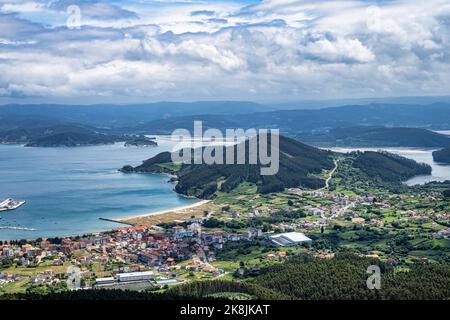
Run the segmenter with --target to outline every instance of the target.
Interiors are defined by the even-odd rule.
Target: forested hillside
[[[242,182],[251,182],[257,184],[259,193],[266,193],[284,190],[289,187],[319,188],[325,185],[324,180],[313,175],[333,168],[332,153],[309,146],[288,138],[281,136],[279,145],[280,157],[279,172],[275,175],[261,175],[261,163],[249,164],[249,141],[244,142],[246,164],[215,164],[211,165],[201,164],[184,164],[180,170],[172,172],[178,176],[177,192],[191,196],[203,198],[209,198],[218,190],[226,192],[232,190]],[[162,153],[146,161],[140,166],[133,168],[128,166],[121,169],[125,172],[166,172],[171,158],[169,153]],[[238,146],[223,147],[224,156],[233,149],[236,160]],[[192,155],[194,150],[190,150]],[[269,150],[271,145],[269,141]]]
[[[317,189],[325,186],[324,178],[320,174],[325,170],[330,170],[334,167],[333,158],[342,157],[348,157],[352,167],[360,170],[370,179],[376,182],[381,182],[385,184],[397,184],[417,175],[431,174],[431,167],[400,156],[384,152],[354,152],[347,155],[341,155],[309,146],[292,139],[281,136],[279,148],[280,154],[280,165],[278,173],[273,176],[265,176],[260,174],[261,164],[248,165],[248,141],[245,146],[247,164],[243,165],[197,164],[188,164],[178,165],[171,163],[171,153],[163,152],[152,158],[145,161],[138,167],[124,166],[121,170],[125,172],[159,172],[175,174],[178,178],[178,183],[175,188],[178,193],[201,198],[212,198],[216,191],[229,192],[243,182],[256,183],[258,193],[266,193],[282,191],[286,188],[299,187]],[[235,156],[237,152],[236,146],[222,149],[225,155],[228,148],[234,148]],[[190,150],[192,157],[194,152]]]
[[[450,148],[445,148],[447,149],[444,149],[436,151],[433,152],[433,157],[434,161],[439,162],[446,163],[450,163]]]
[[[429,165],[417,163],[413,160],[389,153],[385,152],[376,152],[369,151],[365,152],[357,152],[355,161],[353,162],[353,166],[360,169],[373,179],[378,179],[387,182],[400,182],[418,175],[422,175],[431,174],[432,169]]]

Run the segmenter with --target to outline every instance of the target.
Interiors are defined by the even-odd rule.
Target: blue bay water
[[[162,151],[170,150],[170,143],[161,141],[159,146],[155,148],[124,147],[122,142],[112,145],[70,148],[29,148],[18,145],[0,145],[0,200],[9,197],[19,200],[25,200],[27,204],[14,211],[0,212],[0,240],[76,235],[105,230],[120,226],[119,224],[99,220],[99,217],[108,218],[119,218],[173,208],[193,203],[196,201],[177,195],[173,190],[174,185],[168,182],[168,176],[148,174],[124,174],[117,171],[125,164],[136,165]],[[20,230],[11,228],[25,228],[37,230]]]

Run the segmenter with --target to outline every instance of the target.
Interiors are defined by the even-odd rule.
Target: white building
[[[104,285],[116,283],[114,282],[116,281],[114,277],[106,277],[104,278],[97,278],[96,281],[96,285]]]
[[[145,271],[143,272],[135,272],[118,274],[116,278],[120,281],[118,282],[138,281],[142,281],[149,280],[153,279],[154,275],[154,272],[150,271]]]
[[[313,240],[309,238],[302,233],[296,232],[289,232],[287,233],[283,233],[275,235],[270,237],[271,241],[280,246],[298,246],[304,244],[311,244]]]

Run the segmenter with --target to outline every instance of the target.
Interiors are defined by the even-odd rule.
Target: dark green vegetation
[[[450,295],[450,269],[447,264],[432,264],[416,265],[406,272],[395,272],[392,266],[373,259],[343,254],[331,259],[317,259],[306,255],[293,258],[286,263],[269,267],[261,271],[261,275],[255,278],[251,283],[288,295],[294,299],[308,300],[377,299],[392,299],[396,300],[407,299],[447,299]],[[368,265],[376,265],[381,268],[381,290],[369,290],[366,283],[368,278],[367,269]]]
[[[121,136],[111,135],[94,128],[87,127],[76,125],[71,125],[66,124],[47,127],[34,127],[27,129],[13,129],[1,132],[0,133],[0,143],[15,143],[24,144],[28,147],[59,147],[63,146],[68,147],[89,145],[108,144],[123,140],[125,139]]]
[[[431,166],[418,163],[413,160],[389,153],[385,152],[376,152],[366,151],[368,152],[356,153],[356,157],[353,163],[353,166],[360,169],[368,175],[369,177],[387,182],[400,182],[418,175],[424,175],[431,174],[432,170]]]
[[[332,146],[365,147],[402,147],[425,148],[450,147],[450,139],[448,136],[424,129],[416,128],[393,128],[371,127],[352,127],[350,128],[340,128],[332,129],[326,133],[313,134],[302,137],[302,140],[313,145]]]
[[[171,152],[162,152],[153,157],[149,159],[144,161],[141,166],[134,167],[127,165],[121,168],[120,171],[126,173],[138,172],[143,173],[174,173],[174,167],[168,165],[173,163],[171,163]]]
[[[171,154],[167,151],[145,161],[141,165],[134,168],[130,166],[124,166],[120,171],[127,172],[146,172],[169,173],[177,175],[178,179],[176,191],[182,194],[203,198],[212,198],[217,191],[228,192],[236,188],[243,182],[249,182],[257,185],[257,192],[263,194],[274,192],[279,192],[291,187],[301,187],[313,189],[319,189],[326,185],[321,175],[324,170],[330,170],[334,167],[333,158],[342,156],[331,152],[318,149],[301,143],[295,140],[280,136],[280,167],[278,173],[274,176],[264,176],[260,174],[261,164],[251,165],[227,165],[185,164],[177,166],[171,162]],[[401,186],[401,182],[418,175],[431,174],[431,167],[400,156],[384,152],[354,152],[345,156],[351,172],[358,170],[364,175],[365,179],[359,179],[362,175],[357,175],[358,180],[364,183],[371,181],[378,184]],[[233,148],[236,156],[238,146],[223,148],[223,154],[228,153],[227,148]],[[246,152],[246,164],[248,161],[248,140],[245,144]],[[192,154],[194,150],[187,150]]]
[[[220,294],[221,299],[232,293],[242,293],[254,299],[273,300],[365,300],[386,299],[405,300],[409,299],[444,300],[450,298],[450,268],[445,264],[425,264],[415,265],[408,270],[397,271],[390,265],[377,260],[349,254],[339,254],[333,259],[320,259],[305,255],[295,256],[284,263],[271,266],[260,270],[258,275],[249,278],[243,281],[227,281],[223,280],[194,282],[173,287],[162,292],[139,292],[116,290],[90,290],[68,291],[53,294],[41,295],[37,293],[18,294],[1,297],[10,299],[87,300],[146,300],[213,299]],[[367,288],[367,279],[371,274],[367,274],[367,268],[371,265],[376,265],[380,267],[381,273],[381,290],[371,290]]]
[[[446,148],[438,151],[434,151],[433,154],[433,158],[435,162],[449,163],[450,165],[450,148]]]
[[[410,189],[406,184],[401,183],[417,175],[426,175],[431,173],[432,169],[429,165],[416,162],[410,159],[386,152],[375,152],[370,151],[366,152],[354,152],[347,154],[345,158],[340,161],[338,170],[335,172],[334,177],[330,184],[331,191],[351,191],[357,194],[390,193],[408,193]]]
[[[153,139],[151,139],[145,136],[134,136],[130,138],[125,142],[125,146],[127,147],[131,146],[140,147],[144,147],[157,146],[157,142]]]
[[[293,187],[319,188],[325,185],[324,180],[312,175],[319,174],[324,170],[329,170],[333,168],[332,153],[311,147],[289,138],[280,137],[280,165],[278,173],[273,176],[267,176],[261,175],[261,164],[249,164],[249,141],[243,142],[245,149],[245,164],[225,165],[183,164],[180,170],[172,172],[178,176],[178,183],[176,187],[176,191],[183,194],[203,198],[211,198],[217,190],[227,192],[235,188],[242,182],[252,182],[258,186],[258,192],[263,193],[282,191],[286,188]],[[166,172],[171,160],[170,153],[166,152],[146,161],[140,166],[133,168],[127,166],[121,169],[125,172]],[[229,154],[233,148],[236,159],[238,151],[238,146],[222,147],[224,155]],[[183,151],[193,154],[194,150]]]

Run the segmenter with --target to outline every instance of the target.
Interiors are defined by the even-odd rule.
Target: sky
[[[135,103],[159,101],[229,100],[280,101],[406,96],[450,95],[450,2],[446,0],[377,1],[373,0],[316,1],[306,0],[223,0],[216,1],[188,0],[127,0],[119,1],[83,0],[0,0],[0,103]]]

